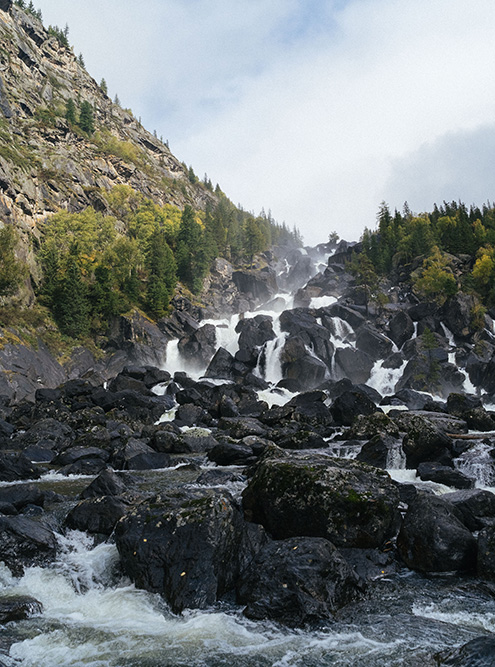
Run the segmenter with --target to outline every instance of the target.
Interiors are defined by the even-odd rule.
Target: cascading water
[[[405,359],[397,369],[388,368],[384,368],[385,360],[379,360],[374,365],[371,371],[370,377],[366,384],[375,389],[383,396],[391,395],[395,393],[395,387],[402,376],[407,363]]]

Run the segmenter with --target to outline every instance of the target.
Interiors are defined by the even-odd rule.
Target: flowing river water
[[[172,614],[161,597],[135,588],[120,572],[117,549],[111,541],[97,544],[85,533],[72,531],[60,536],[58,561],[48,567],[28,567],[21,578],[16,578],[0,563],[0,591],[2,595],[30,595],[43,603],[43,613],[30,619],[0,626],[0,665],[30,667],[84,666],[91,667],[321,667],[333,665],[360,667],[420,667],[437,664],[431,659],[435,652],[461,644],[481,635],[495,632],[495,593],[477,580],[450,575],[423,576],[406,569],[391,572],[385,568],[370,588],[364,600],[341,610],[331,621],[309,629],[289,629],[270,622],[254,622],[243,617],[241,608],[228,601],[206,611],[190,610],[179,616]],[[265,345],[256,373],[275,384],[281,377],[280,356],[284,337],[275,314],[273,319],[277,338]],[[72,497],[65,505],[53,507],[53,511],[63,514],[93,478],[81,476],[68,478],[52,473],[36,483]],[[193,484],[198,472],[173,468],[139,474],[144,488],[163,488],[176,484]],[[477,478],[479,487],[494,487],[493,464],[486,465],[487,448],[481,444],[457,465]],[[390,394],[403,369],[384,369],[378,361],[368,382],[383,395]],[[405,470],[400,455],[390,462],[390,474],[398,480],[426,485],[437,494],[451,489],[417,480],[413,471]],[[218,344],[235,353],[237,340],[234,330],[238,317],[216,323]],[[179,356],[176,343],[172,341],[168,347],[166,368],[171,371],[185,370],[198,379],[205,369],[187,367]],[[348,324],[336,318],[332,342],[336,347],[352,346],[354,333]],[[292,396],[285,390],[263,391],[262,398],[272,403],[282,404]],[[335,455],[353,457],[358,450],[330,441],[329,448]],[[231,483],[228,488],[235,495],[241,495],[242,483]],[[292,307],[286,296],[286,308]]]

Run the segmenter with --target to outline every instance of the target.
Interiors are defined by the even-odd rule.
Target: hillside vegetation
[[[23,310],[37,308],[53,318],[62,333],[73,338],[105,332],[110,318],[137,307],[155,319],[164,315],[180,280],[181,288],[199,295],[213,259],[219,255],[236,264],[251,264],[254,255],[277,243],[301,243],[298,233],[278,224],[263,211],[258,217],[233,205],[218,185],[214,188],[207,174],[201,181],[192,169],[176,159],[165,142],[146,130],[128,109],[123,109],[117,96],[110,101],[105,80],[97,84],[86,71],[82,54],[76,57],[69,45],[69,27],[43,26],[40,11],[20,0],[0,13],[0,303],[3,307],[3,324],[26,321]]]
[[[495,206],[488,204],[478,207],[473,205],[469,208],[461,202],[445,202],[440,206],[435,205],[432,212],[414,216],[405,204],[403,213],[396,210],[393,215],[385,202],[379,207],[377,230],[366,229],[362,238],[362,253],[354,259],[351,267],[361,283],[369,286],[370,292],[378,294],[379,277],[387,276],[396,282],[409,282],[417,296],[441,304],[460,290],[475,295],[479,301],[474,316],[482,322],[485,309],[495,306]]]

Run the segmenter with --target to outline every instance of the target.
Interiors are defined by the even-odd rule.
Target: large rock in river
[[[476,540],[462,522],[463,518],[461,513],[450,503],[436,496],[419,493],[410,505],[403,521],[397,540],[398,551],[403,561],[409,568],[425,572],[467,571],[474,569],[476,564]]]
[[[399,500],[398,492],[387,473],[363,463],[330,457],[319,453],[288,453],[273,446],[259,463],[253,476],[243,494],[243,503],[247,519],[261,524],[277,539],[299,536],[314,536],[325,537],[338,547],[350,547],[369,548],[382,546],[383,542],[394,534],[399,522],[398,506]]]
[[[260,551],[255,559],[241,577],[237,590],[237,599],[239,603],[247,605],[243,613],[251,619],[270,619],[293,626],[297,626],[327,618],[340,608],[358,597],[361,591],[359,579],[345,559],[329,541],[323,538],[294,538],[270,542]]]
[[[251,561],[255,553],[266,541],[263,531],[257,526],[246,524],[241,511],[228,493],[215,489],[202,489],[188,490],[184,488],[155,496],[139,505],[119,521],[115,529],[115,537],[124,571],[138,587],[162,594],[175,613],[187,608],[204,608],[209,606],[234,587],[238,575]]]

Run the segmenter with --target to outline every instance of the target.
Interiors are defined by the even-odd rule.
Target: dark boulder
[[[398,464],[403,455],[400,441],[391,436],[377,434],[370,440],[364,444],[357,456],[356,460],[360,461],[381,469],[394,468],[400,467]]]
[[[370,377],[371,371],[374,364],[374,360],[364,352],[350,347],[345,347],[335,349],[335,371],[337,378],[347,378],[352,382],[358,384],[367,382]]]
[[[435,462],[423,462],[418,465],[417,472],[420,479],[424,481],[430,481],[459,489],[473,489],[475,484],[475,479],[468,477],[461,472],[449,466],[442,465]]]
[[[44,565],[56,556],[57,544],[53,531],[38,522],[23,516],[0,516],[0,560],[4,561],[15,576],[21,576],[25,566]]]
[[[336,424],[343,426],[351,426],[355,420],[360,415],[371,415],[377,412],[381,412],[369,398],[361,392],[357,391],[346,391],[335,399],[330,408],[330,412]]]
[[[448,414],[464,419],[464,415],[471,410],[482,406],[480,397],[469,395],[462,393],[451,393],[447,398],[446,406]]]
[[[183,453],[190,452],[191,449],[185,441],[183,437],[170,430],[163,429],[155,432],[150,441],[150,445],[156,452],[173,453]]]
[[[128,483],[120,476],[111,470],[105,470],[96,477],[88,487],[82,491],[80,495],[81,499],[93,498],[103,496],[117,496],[123,494],[128,488]]]
[[[210,324],[205,324],[193,332],[183,337],[179,340],[178,347],[180,353],[184,358],[205,366],[214,355],[216,347],[216,330],[214,325]]]
[[[28,505],[35,505],[43,507],[45,499],[45,495],[37,486],[30,484],[20,484],[0,487],[0,503],[7,503],[15,507],[16,510],[21,511]]]
[[[0,625],[14,621],[24,620],[41,614],[42,612],[42,604],[34,598],[27,596],[2,596],[0,599]]]
[[[249,298],[255,301],[264,303],[274,296],[278,290],[277,285],[276,275],[273,269],[266,268],[266,270],[257,271],[244,270],[234,271],[232,274],[232,279],[238,290]]]
[[[208,378],[216,378],[228,380],[234,380],[236,372],[235,363],[236,365],[236,360],[233,355],[221,346],[215,353],[206,370],[204,376]]]
[[[380,546],[386,539],[394,534],[398,523],[398,492],[387,473],[358,462],[341,459],[333,459],[320,453],[288,453],[278,448],[270,448],[257,466],[255,472],[243,494],[243,506],[248,520],[260,523],[277,539],[298,536],[312,536],[325,537],[338,547],[343,546],[367,548]]]
[[[406,341],[412,338],[415,330],[413,321],[408,313],[404,311],[398,311],[392,318],[389,323],[389,335],[396,345],[399,350]]]
[[[422,493],[418,493],[416,497],[410,504],[402,524],[397,540],[398,552],[407,567],[424,572],[469,571],[475,569],[476,559],[476,540],[462,522],[462,515],[451,504],[437,496]]]
[[[243,444],[224,442],[225,443],[220,443],[207,452],[207,458],[217,464],[222,466],[237,465],[247,465],[255,460],[252,448]]]
[[[477,301],[473,295],[463,293],[459,292],[445,303],[439,313],[441,319],[456,338],[468,339],[473,332],[472,317],[472,313]]]
[[[13,0],[0,0],[0,10],[7,12],[11,9],[13,2]],[[7,116],[5,117],[9,117],[11,116]]]
[[[316,356],[330,367],[331,360],[334,350],[333,345],[330,341],[330,334],[327,328],[319,324],[313,312],[308,309],[302,308],[295,308],[297,309],[283,311],[280,316],[280,324],[282,331],[288,332],[289,338],[296,337],[301,340],[306,347],[312,350]]]
[[[392,352],[393,346],[393,342],[383,334],[372,328],[368,325],[367,325],[360,328],[356,337],[356,348],[367,354],[374,361],[387,358]]]
[[[448,667],[495,667],[495,637],[487,636],[481,636],[470,641],[458,648],[446,650],[434,655],[436,665]]]
[[[236,326],[235,330],[239,335],[238,341],[239,349],[246,351],[251,355],[255,348],[261,348],[267,342],[275,338],[275,334],[272,325],[273,320],[270,316],[262,315],[258,315],[253,318],[241,319]]]
[[[258,419],[247,417],[241,417],[237,418],[222,418],[219,422],[218,427],[223,430],[228,430],[232,438],[241,439],[247,436],[252,435],[261,437],[265,437],[267,434],[267,428]]]
[[[364,315],[357,310],[339,303],[335,303],[327,307],[318,309],[316,312],[316,316],[321,318],[324,323],[327,319],[330,320],[335,317],[338,317],[348,323],[355,330],[356,330],[367,322]]]
[[[323,382],[328,372],[328,368],[326,363],[314,356],[300,336],[291,336],[286,340],[281,354],[282,372],[284,379],[293,380],[296,384],[297,388],[301,391],[314,388]]]
[[[296,537],[278,541],[272,541],[265,545],[248,568],[241,576],[237,586],[237,602],[246,606],[243,612],[247,617],[257,620],[267,619],[291,626],[299,626],[329,618],[340,608],[359,597],[361,593],[358,578],[344,558],[327,539],[315,537]]]
[[[110,535],[119,519],[127,513],[128,505],[121,499],[114,496],[102,496],[95,498],[91,498],[83,500],[76,505],[68,514],[66,518],[65,523],[68,528],[73,529],[106,535]]]
[[[74,446],[75,447],[70,447],[62,452],[53,460],[53,464],[63,466],[69,465],[79,460],[89,458],[99,458],[107,462],[109,458],[109,452],[96,447],[92,447]]]
[[[470,531],[477,531],[488,525],[495,525],[495,495],[487,490],[477,489],[469,489],[467,490],[461,490],[443,495],[442,499],[453,504],[461,514],[463,522]]]
[[[22,453],[0,453],[0,481],[4,481],[9,482],[27,479],[38,479],[40,476],[40,471],[38,467],[32,464],[30,460]]]
[[[190,490],[182,489],[158,495],[139,505],[118,523],[115,530],[115,538],[124,571],[138,587],[162,594],[175,613],[187,608],[207,608],[233,588],[241,570],[245,568],[264,542],[263,533],[256,526],[250,527],[243,520],[242,513],[228,493],[215,489],[198,489]]]
[[[452,439],[442,431],[429,420],[422,416],[418,415],[401,415],[396,420],[401,428],[406,434],[403,440],[403,449],[406,455],[407,468],[416,468],[422,461],[439,461],[451,452],[453,444]]]
[[[212,419],[205,410],[199,406],[195,405],[189,403],[189,404],[180,405],[175,412],[174,424],[180,427],[185,426],[191,426],[206,423]]]
[[[478,536],[477,570],[478,576],[491,581],[495,581],[495,525],[492,525],[481,530]]]

